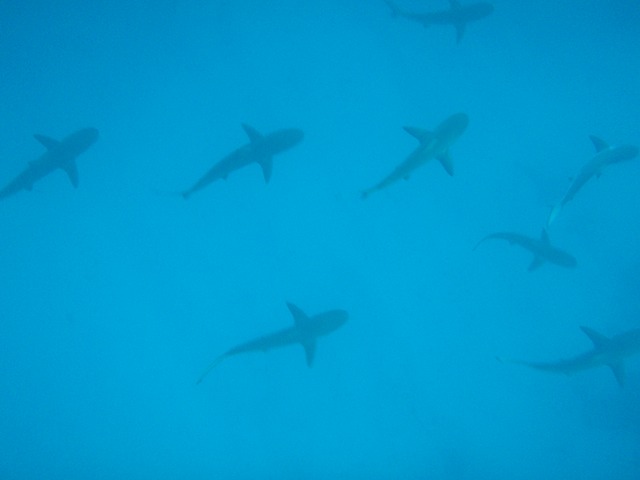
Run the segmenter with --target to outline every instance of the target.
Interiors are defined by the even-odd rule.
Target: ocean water
[[[0,1],[0,96],[0,186],[4,186],[44,152],[32,133],[60,139],[83,127],[97,127],[101,138],[78,158],[78,189],[59,170],[0,202],[0,479],[330,479],[640,479],[640,360],[628,358],[624,389],[605,366],[566,377],[495,360],[553,361],[574,356],[593,347],[580,325],[611,335],[640,327],[640,161],[608,167],[600,178],[590,180],[548,229],[552,244],[574,255],[579,265],[572,270],[548,263],[530,273],[531,253],[497,239],[472,247],[490,232],[514,232],[538,238],[548,216],[582,166],[595,155],[590,133],[614,144],[640,144],[640,7],[636,1],[526,2],[495,0],[493,14],[469,25],[459,45],[452,26],[423,26],[406,18],[393,18],[384,1],[194,0],[58,2]],[[293,325],[286,301],[312,315],[338,308],[350,312],[347,324],[318,341],[314,366],[308,368],[300,345],[233,356],[195,385],[206,365],[235,345]],[[248,142],[242,122],[265,134],[289,127],[305,131],[302,143],[274,157],[272,179],[266,185],[259,167],[251,164],[185,199],[178,196],[218,161]],[[433,129],[456,111],[467,113],[470,125],[450,149],[456,172],[451,178],[434,159],[400,181],[362,201],[360,192],[384,178],[419,145],[402,126]],[[397,0],[407,11],[424,12],[449,8],[445,0]]]

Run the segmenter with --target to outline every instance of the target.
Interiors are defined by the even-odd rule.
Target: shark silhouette
[[[474,250],[487,239],[500,239],[508,241],[512,245],[518,245],[533,253],[534,257],[528,269],[531,272],[539,267],[545,262],[553,263],[560,266],[572,268],[577,265],[576,259],[570,254],[551,245],[546,230],[543,228],[540,239],[531,238],[520,234],[507,232],[499,232],[491,234],[483,238],[475,245]]]
[[[603,140],[591,134],[590,138],[596,150],[596,155],[586,164],[582,168],[578,174],[574,179],[565,195],[562,199],[552,210],[547,221],[547,227],[558,217],[564,205],[574,198],[575,194],[594,176],[599,177],[604,169],[610,165],[630,160],[634,158],[638,155],[638,148],[630,145],[610,146]]]
[[[272,169],[272,157],[275,155],[291,148],[300,142],[304,135],[300,129],[287,129],[279,130],[267,135],[263,135],[249,125],[241,124],[250,139],[249,143],[235,150],[217,163],[190,188],[180,193],[186,200],[195,192],[215,181],[221,179],[226,179],[229,174],[253,163],[257,163],[261,166],[266,184],[270,180]]]
[[[294,319],[294,326],[268,334],[238,345],[216,358],[206,369],[199,378],[197,384],[201,383],[208,373],[228,357],[243,353],[264,351],[295,344],[301,344],[305,350],[307,366],[311,367],[314,361],[317,339],[330,333],[344,325],[349,317],[345,310],[332,310],[309,317],[299,308],[291,303],[286,303]]]
[[[408,179],[413,172],[432,158],[438,159],[449,175],[453,175],[453,164],[448,150],[451,146],[466,129],[469,121],[466,113],[457,113],[444,120],[433,132],[415,127],[404,127],[405,131],[416,138],[421,143],[401,164],[379,183],[363,191],[361,196],[365,200],[371,193],[381,190],[402,179]]]
[[[494,10],[493,4],[485,2],[480,2],[467,5],[463,5],[456,0],[449,0],[450,8],[446,10],[427,13],[415,13],[407,12],[401,9],[393,2],[389,0],[384,0],[390,8],[393,16],[400,16],[419,23],[426,27],[433,25],[452,25],[456,30],[456,40],[458,45],[464,35],[467,23],[479,20],[491,14]]]
[[[548,372],[560,373],[568,375],[602,366],[608,366],[611,370],[620,386],[624,386],[625,379],[624,360],[629,357],[640,353],[640,329],[631,330],[611,337],[607,337],[585,326],[580,326],[581,330],[590,338],[593,344],[592,349],[580,355],[567,359],[554,362],[532,362],[517,360],[505,360],[509,362]]]
[[[76,157],[85,151],[98,139],[99,133],[95,128],[85,128],[74,133],[59,141],[43,135],[37,134],[33,136],[46,148],[46,152],[36,159],[29,162],[26,168],[0,191],[0,200],[23,190],[31,191],[35,183],[56,170],[60,169],[66,172],[73,186],[77,187],[79,182],[76,161]]]

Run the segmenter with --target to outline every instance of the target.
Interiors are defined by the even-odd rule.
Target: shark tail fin
[[[221,355],[221,356],[215,359],[203,372],[198,379],[196,383],[196,385],[200,384],[208,374],[224,360],[227,356],[228,355]]]
[[[551,211],[547,220],[546,228],[547,227],[548,228],[555,220],[559,215],[562,209],[562,202],[560,202],[554,206]]]

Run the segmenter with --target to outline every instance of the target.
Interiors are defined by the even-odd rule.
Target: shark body
[[[493,4],[485,2],[480,2],[467,5],[462,5],[456,0],[449,0],[450,8],[446,10],[426,13],[417,13],[407,12],[401,9],[393,2],[389,0],[384,0],[390,8],[393,16],[399,16],[419,23],[426,27],[433,25],[452,25],[456,30],[456,40],[458,44],[464,35],[467,23],[479,20],[491,14],[494,10]]]
[[[509,360],[509,362],[527,366],[538,370],[569,375],[602,366],[609,366],[618,383],[622,387],[625,381],[624,360],[629,357],[640,353],[640,329],[631,330],[611,337],[607,337],[587,327],[581,326],[582,331],[590,338],[593,344],[592,349],[575,357],[554,362],[531,362],[516,360]]]
[[[76,132],[59,141],[43,135],[37,134],[33,136],[48,150],[38,158],[29,162],[26,168],[0,191],[0,200],[23,190],[31,191],[35,183],[56,170],[60,169],[66,172],[73,186],[77,187],[79,182],[76,161],[76,157],[88,149],[98,138],[99,134],[96,128],[86,128]]]
[[[381,181],[372,187],[362,191],[362,198],[366,199],[371,193],[381,190],[402,179],[408,179],[413,172],[432,158],[438,159],[449,175],[453,175],[453,166],[449,151],[451,146],[467,128],[469,120],[465,113],[456,113],[445,120],[433,131],[412,127],[404,127],[405,131],[416,138],[421,144],[400,165]]]
[[[197,381],[198,385],[213,368],[228,357],[244,353],[255,352],[264,352],[272,349],[295,344],[301,344],[305,350],[307,366],[312,367],[315,354],[317,339],[330,333],[344,325],[348,319],[348,313],[343,310],[332,310],[309,317],[299,308],[291,303],[286,303],[294,319],[294,326],[265,335],[241,344],[234,347],[218,357],[210,364]]]
[[[483,238],[475,245],[474,250],[487,239],[500,239],[508,241],[512,245],[518,245],[533,253],[534,257],[528,269],[529,271],[533,271],[546,262],[569,268],[574,268],[577,264],[576,259],[570,254],[551,245],[546,231],[543,228],[540,239],[533,238],[520,234],[508,232],[499,232],[491,234]]]
[[[226,179],[229,174],[256,162],[261,166],[266,184],[270,180],[272,169],[272,157],[275,155],[291,148],[300,142],[304,135],[300,129],[282,129],[269,134],[263,135],[249,125],[243,124],[242,126],[249,138],[250,142],[232,152],[217,163],[190,188],[181,192],[182,197],[186,199],[195,192],[215,181],[221,179]]]
[[[571,184],[563,198],[552,210],[547,221],[548,227],[557,218],[565,204],[572,200],[578,191],[594,176],[599,177],[604,169],[610,165],[630,160],[634,158],[638,155],[638,147],[630,145],[610,146],[603,140],[591,134],[590,138],[596,150],[596,155],[586,164],[582,168]]]

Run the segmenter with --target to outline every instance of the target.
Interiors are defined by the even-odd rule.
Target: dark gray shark
[[[538,370],[569,375],[602,366],[608,366],[612,371],[618,383],[622,388],[625,379],[624,366],[624,360],[628,357],[640,353],[640,329],[631,330],[609,338],[587,327],[581,326],[582,331],[591,339],[594,348],[573,358],[552,362],[531,362],[516,360],[507,360],[508,362],[527,366]]]
[[[594,176],[599,177],[604,169],[610,165],[634,159],[638,154],[638,147],[630,145],[610,146],[603,140],[591,134],[590,138],[596,150],[596,155],[586,164],[582,168],[573,181],[562,200],[552,209],[547,221],[547,227],[555,220],[560,213],[564,205],[574,198],[575,194]]]
[[[266,184],[270,180],[272,169],[272,157],[275,155],[291,148],[300,142],[304,135],[300,129],[282,129],[267,135],[263,135],[253,128],[245,124],[241,125],[250,139],[249,143],[235,150],[217,163],[201,178],[190,188],[180,193],[186,199],[192,194],[218,179],[226,179],[229,174],[253,163],[257,163],[261,166]]]
[[[295,344],[301,344],[305,350],[307,366],[311,367],[314,359],[317,339],[330,333],[344,325],[348,318],[348,313],[343,310],[333,310],[309,317],[300,308],[290,303],[286,303],[294,319],[294,326],[269,334],[262,336],[232,348],[214,360],[201,375],[196,383],[200,384],[209,372],[225,359],[231,356],[243,353],[264,351]]]
[[[23,171],[0,191],[0,199],[5,198],[22,190],[32,191],[34,183],[56,170],[61,169],[65,171],[74,187],[78,187],[78,173],[75,158],[89,148],[99,137],[98,131],[94,128],[87,128],[78,131],[59,141],[43,135],[37,134],[33,136],[48,150],[44,154],[29,163]]]
[[[448,150],[451,146],[466,129],[469,121],[466,113],[457,113],[444,120],[433,132],[413,127],[403,127],[406,131],[418,140],[421,144],[399,166],[380,182],[372,187],[362,192],[362,198],[366,199],[371,193],[381,190],[401,179],[408,179],[414,170],[433,158],[438,159],[449,175],[453,175],[453,164]]]
[[[449,0],[450,6],[448,10],[426,13],[415,13],[407,12],[401,9],[393,2],[389,0],[384,1],[391,8],[393,16],[400,16],[419,23],[426,27],[433,25],[450,25],[456,28],[456,40],[458,44],[465,33],[466,24],[470,22],[479,20],[491,14],[494,10],[493,4],[485,2],[480,2],[467,5],[462,5],[456,0]]]
[[[494,233],[487,236],[482,239],[475,245],[474,250],[483,242],[488,239],[500,239],[508,241],[512,245],[518,245],[533,253],[534,257],[528,269],[529,271],[533,271],[547,261],[563,267],[574,268],[577,264],[576,259],[570,254],[551,245],[546,230],[543,228],[540,239],[531,238],[517,233],[501,232]]]

